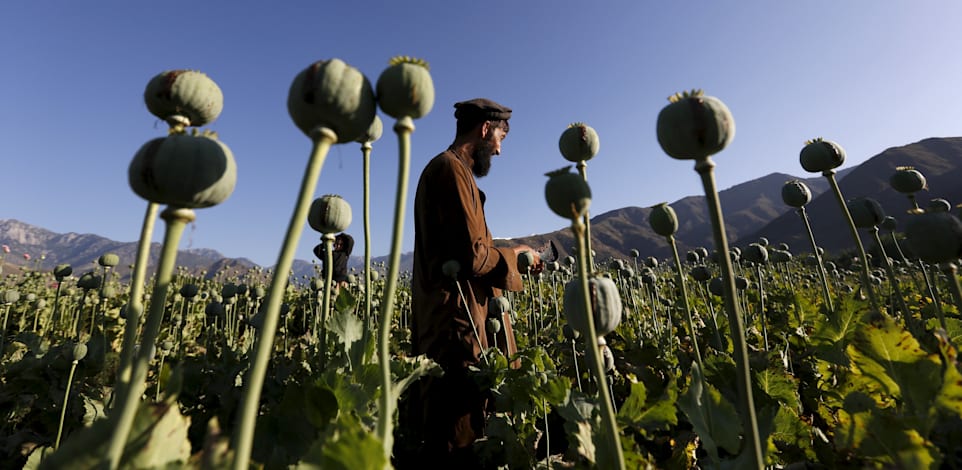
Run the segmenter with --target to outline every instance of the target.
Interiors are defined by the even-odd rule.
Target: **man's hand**
[[[530,253],[533,258],[533,260],[528,268],[528,272],[533,275],[536,275],[540,273],[544,270],[544,262],[542,261],[538,252],[527,245],[520,245],[513,248],[516,255],[526,252]]]

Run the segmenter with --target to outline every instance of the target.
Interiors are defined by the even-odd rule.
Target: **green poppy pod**
[[[775,250],[770,250],[770,257],[773,262],[780,264],[790,262],[794,256],[790,252],[783,250],[777,249]]]
[[[517,254],[517,268],[520,273],[528,273],[535,262],[533,253],[529,251],[523,251]]]
[[[176,123],[183,126],[203,126],[215,121],[223,109],[223,94],[218,85],[204,73],[191,70],[171,70],[160,73],[149,81],[144,92],[144,100],[149,112],[172,125]]]
[[[645,262],[645,266],[652,268],[656,267],[660,264],[659,263],[658,259],[652,256],[650,256],[646,258]]]
[[[418,119],[429,113],[433,106],[435,99],[435,89],[428,65],[424,60],[405,56],[391,58],[388,66],[378,78],[376,86],[377,100],[380,107],[386,114],[396,119],[407,117]]]
[[[636,259],[640,257],[640,251],[637,249],[632,249],[629,251],[629,255],[633,258]]]
[[[802,168],[809,172],[822,172],[834,169],[842,165],[845,160],[845,151],[840,145],[832,141],[825,140],[819,137],[806,142],[800,153],[800,161]]]
[[[796,208],[800,208],[808,204],[812,198],[812,194],[808,186],[802,181],[796,179],[787,182],[783,185],[781,194],[783,201],[788,206]]]
[[[571,325],[566,323],[563,327],[563,335],[567,340],[572,341],[577,339],[582,335],[578,331],[571,327]]]
[[[928,203],[927,211],[932,212],[949,212],[952,207],[950,202],[945,199],[941,198],[935,198],[930,200],[929,205]]]
[[[910,166],[900,166],[896,168],[896,172],[891,176],[889,181],[892,188],[901,193],[907,194],[911,194],[927,188],[926,178],[917,170]]]
[[[569,125],[561,135],[559,141],[559,148],[562,155],[568,161],[577,163],[577,162],[590,160],[598,153],[600,146],[600,140],[596,131],[591,127],[581,122],[577,122]]]
[[[85,358],[88,352],[88,348],[86,343],[80,342],[74,345],[69,351],[68,359],[72,361],[79,361]]]
[[[59,264],[54,268],[53,273],[55,278],[58,282],[71,275],[73,271],[71,266],[68,264]]]
[[[790,251],[790,248],[788,244],[784,242],[778,244],[778,249],[785,251]]]
[[[20,295],[19,291],[14,289],[10,289],[3,292],[3,302],[6,304],[11,304],[15,303],[20,300]]]
[[[252,296],[256,299],[261,299],[265,297],[266,295],[266,290],[264,286],[260,285],[257,286],[251,289]]]
[[[376,101],[373,89],[369,81],[360,71],[337,58],[315,62],[299,73],[293,81],[289,91],[287,105],[289,114],[297,127],[309,138],[318,127],[327,127],[337,135],[337,142],[342,143],[353,142],[363,135],[369,128],[376,114]]]
[[[692,251],[694,251],[698,254],[700,259],[705,260],[709,259],[709,252],[707,248],[705,247],[697,247]]]
[[[579,174],[570,172],[571,165],[548,173],[548,180],[545,187],[545,198],[550,209],[556,214],[561,217],[573,220],[578,219],[588,210],[591,202],[591,191],[587,182]]]
[[[237,286],[232,283],[227,283],[222,286],[221,292],[221,296],[226,299],[232,298],[237,295]]]
[[[606,345],[600,345],[600,350],[603,362],[605,373],[613,373],[615,370],[615,359],[613,354],[610,348]]]
[[[880,228],[889,232],[894,232],[897,227],[897,219],[891,216],[885,216],[879,226]]]
[[[81,275],[77,282],[77,286],[85,290],[94,289],[99,287],[101,283],[101,277],[96,275],[92,272],[88,272],[82,275]]]
[[[623,307],[618,288],[614,281],[608,277],[593,275],[588,278],[591,312],[597,336],[602,336],[615,330],[621,321]],[[588,324],[587,320],[589,313],[585,311],[585,301],[580,279],[576,277],[567,283],[564,290],[564,297],[563,301],[566,318],[571,326],[582,334],[586,334]]]
[[[948,212],[927,212],[908,216],[905,229],[905,234],[911,249],[925,262],[934,264],[954,261],[962,255],[962,221]]]
[[[323,234],[333,234],[342,232],[348,228],[352,221],[352,213],[350,204],[339,195],[326,195],[314,200],[309,210],[308,221],[311,227],[315,230]]]
[[[672,236],[678,231],[678,222],[676,214],[672,207],[665,202],[652,206],[649,216],[649,223],[653,231],[659,235],[666,237]]]
[[[496,318],[488,318],[486,322],[487,330],[489,332],[496,334],[500,332],[502,327],[501,321]]]
[[[759,264],[763,264],[767,262],[769,258],[769,254],[767,248],[759,243],[751,243],[742,253],[742,257],[753,263]]]
[[[232,152],[211,133],[192,135],[184,133],[175,133],[164,137],[150,140],[137,151],[128,169],[129,185],[137,195],[151,202],[189,209],[210,207],[222,203],[231,195],[236,185],[237,173],[236,165]]]
[[[179,292],[184,297],[188,299],[192,299],[199,293],[199,289],[197,285],[190,283],[182,286]]]
[[[768,247],[769,245],[769,240],[765,237],[760,237],[757,243],[763,247]]]
[[[659,144],[666,154],[677,159],[702,159],[721,151],[731,142],[735,133],[735,123],[727,106],[720,100],[714,97],[704,95],[701,90],[679,93],[669,97],[670,103],[658,113],[656,131]]]
[[[699,282],[705,282],[710,280],[712,276],[711,270],[705,265],[698,265],[691,268],[690,274],[692,278]]]
[[[363,144],[368,143],[372,143],[380,139],[383,133],[383,121],[376,115],[368,128],[361,136],[356,139],[356,141]]]
[[[442,272],[445,277],[452,279],[457,279],[460,271],[460,263],[456,260],[451,259],[442,264]]]
[[[235,284],[237,295],[243,296],[244,295],[248,292],[248,286],[245,284],[237,284],[236,286]]]
[[[686,252],[686,260],[691,263],[697,263],[703,260],[699,252],[690,250]]]
[[[100,297],[106,299],[111,299],[117,296],[117,289],[112,285],[108,284],[103,287],[100,292]]]
[[[113,267],[118,265],[120,261],[119,256],[114,253],[105,253],[98,258],[98,264],[103,267]]]
[[[609,261],[609,266],[612,270],[619,271],[623,270],[625,267],[624,261],[620,259],[613,259]]]
[[[724,280],[720,277],[714,277],[709,281],[708,288],[709,292],[716,296],[720,297],[724,297]]]
[[[863,228],[869,228],[874,227],[881,223],[885,216],[882,206],[875,199],[864,197],[851,199],[846,203],[853,222],[856,227]]]
[[[743,291],[749,288],[751,284],[747,277],[741,276],[737,276],[735,279],[735,285],[737,290]]]
[[[510,301],[505,296],[497,296],[489,299],[488,306],[488,317],[501,318],[502,314],[511,311]]]

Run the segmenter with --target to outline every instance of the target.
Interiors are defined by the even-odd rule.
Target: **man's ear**
[[[480,136],[482,139],[486,139],[489,132],[491,132],[491,121],[484,121],[481,123],[480,130]]]

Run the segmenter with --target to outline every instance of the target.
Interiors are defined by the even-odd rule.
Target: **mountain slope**
[[[900,230],[910,207],[908,197],[891,189],[889,179],[899,166],[912,166],[921,172],[926,178],[929,189],[921,191],[916,197],[922,208],[933,198],[944,198],[954,204],[962,201],[962,186],[957,183],[962,180],[962,137],[948,138],[929,138],[913,144],[890,148],[853,169],[839,184],[843,197],[848,200],[858,197],[869,197],[879,201],[886,213],[898,219]],[[835,195],[831,193],[823,193],[805,206],[817,244],[831,254],[852,249],[854,244]],[[751,242],[763,236],[773,243],[787,242],[795,251],[811,252],[810,243],[804,233],[804,226],[798,214],[793,210],[779,216],[750,235]],[[871,235],[865,231],[859,231],[864,245],[871,245]]]
[[[917,197],[921,205],[938,196],[954,203],[962,201],[962,186],[956,183],[962,179],[962,137],[926,139],[916,143],[889,149],[855,167],[845,167],[836,175],[845,198],[872,197],[879,201],[889,214],[903,220],[909,205],[907,198],[891,189],[888,181],[898,166],[913,166],[926,176],[930,190],[923,190]],[[744,246],[764,236],[772,243],[788,243],[795,252],[810,251],[809,244],[798,215],[781,201],[781,187],[795,176],[774,173],[722,190],[720,194],[728,238],[732,246]],[[70,263],[78,274],[95,268],[98,257],[107,252],[117,253],[122,260],[117,272],[126,277],[135,256],[136,242],[117,242],[96,235],[71,233],[59,234],[15,220],[0,220],[0,244],[8,245],[13,252],[6,257],[6,263],[24,264],[22,253],[32,254],[31,266],[35,266],[41,253],[47,254],[41,265],[47,270],[60,263]],[[600,262],[612,257],[628,258],[631,250],[638,250],[641,257],[654,256],[663,260],[671,255],[666,240],[653,232],[648,223],[650,208],[626,207],[593,216],[591,220],[592,248]],[[853,244],[837,203],[824,177],[817,175],[804,179],[812,190],[813,200],[807,207],[816,241],[831,253],[849,249]],[[704,196],[688,196],[670,204],[678,215],[679,229],[675,237],[681,254],[695,247],[714,248],[711,225]],[[207,271],[209,275],[223,269],[240,272],[257,265],[245,258],[225,259],[218,251],[207,249],[192,249],[179,252],[177,264],[193,272]],[[543,245],[548,239],[554,241],[562,256],[569,255],[574,244],[569,228],[565,227],[552,232],[509,240],[495,240],[501,246],[523,243],[534,247]],[[314,275],[315,264],[308,260],[294,260],[294,280]],[[356,270],[362,263],[362,247],[357,247],[349,265]],[[401,270],[411,270],[412,253],[404,253],[401,260]],[[155,266],[160,246],[156,243],[151,246],[151,266]],[[372,260],[381,271],[388,257],[384,256]],[[863,241],[868,242],[867,234],[863,234]]]

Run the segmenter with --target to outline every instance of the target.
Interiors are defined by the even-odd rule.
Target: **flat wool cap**
[[[478,98],[460,102],[453,104],[456,110],[454,115],[458,119],[497,120],[508,120],[511,116],[512,110],[491,100],[483,98]]]

